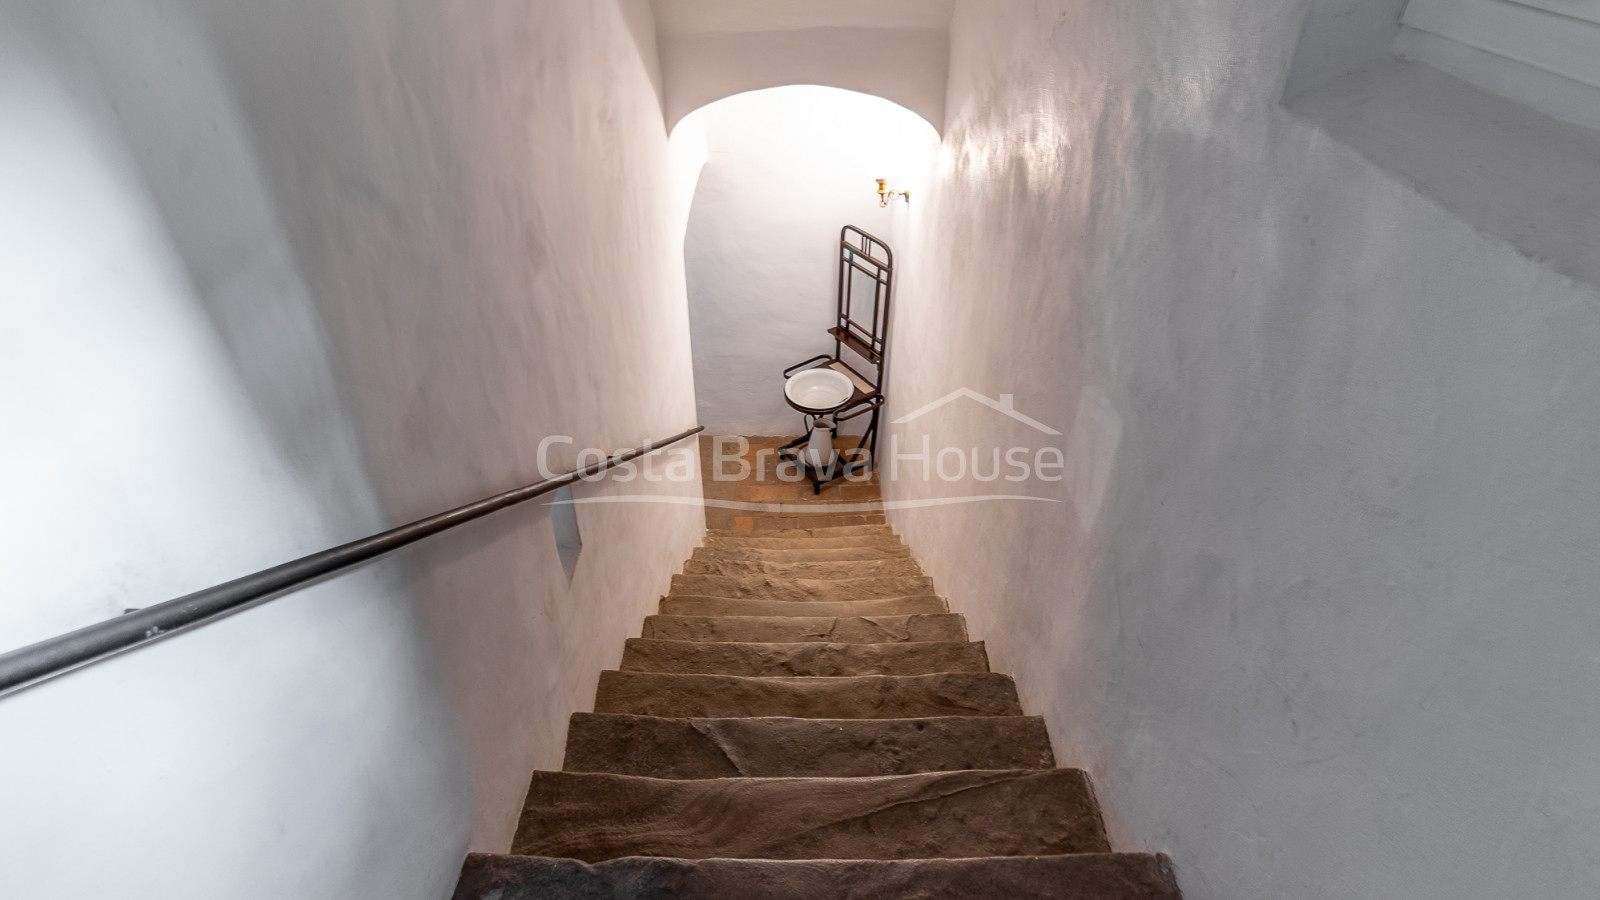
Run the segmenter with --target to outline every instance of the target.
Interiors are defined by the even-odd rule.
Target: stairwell
[[[572,715],[562,771],[534,773],[510,855],[474,854],[467,858],[454,900],[664,900],[668,898],[960,898],[1144,900],[1180,897],[1166,856],[1111,852],[1090,781],[1082,770],[1057,767],[1043,719],[1024,715],[1011,677],[991,671],[982,641],[970,641],[963,616],[952,613],[907,547],[887,524],[772,529],[741,521],[739,528],[710,530],[637,638],[627,640],[619,669],[601,673],[593,712]]]

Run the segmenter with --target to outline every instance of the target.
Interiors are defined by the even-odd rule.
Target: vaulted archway
[[[663,84],[664,114],[669,130],[691,111],[722,98],[754,90],[794,84],[822,85],[877,95],[916,112],[942,133],[949,58],[949,23],[954,0],[889,0],[868,4],[843,0],[809,0],[805,3],[767,2],[731,5],[722,0],[655,0],[654,7]]]

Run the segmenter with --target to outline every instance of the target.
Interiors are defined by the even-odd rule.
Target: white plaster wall
[[[899,308],[894,403],[899,416],[957,387],[1014,395],[1017,408],[1065,432],[1069,471],[1115,447],[1102,507],[1077,487],[1055,504],[996,503],[892,512],[892,519],[1003,669],[1015,672],[1026,708],[1047,715],[1062,763],[1091,769],[1117,847],[1172,852],[1186,897],[1204,899],[1593,897],[1600,888],[1600,765],[1591,751],[1600,737],[1591,688],[1600,672],[1592,547],[1600,522],[1600,297],[1483,235],[1282,110],[1276,101],[1305,5],[1235,0],[1156,6],[1100,1],[959,5],[954,19],[949,127]],[[953,405],[895,431],[959,446],[987,446],[994,413],[976,404]],[[917,480],[887,484],[891,500],[944,495]]]
[[[1526,3],[1504,0],[1408,0],[1403,20],[1405,25],[1426,31],[1595,87],[1600,87],[1600,5],[1566,0],[1545,0]],[[1553,9],[1568,10],[1572,15],[1557,14]]]
[[[535,448],[546,434],[569,434],[583,445],[619,450],[695,425],[682,256],[668,222],[675,188],[652,66],[650,9],[644,1],[475,4],[470,16],[442,7],[357,3],[284,8],[242,2],[201,5],[231,68],[299,258],[324,306],[382,497],[397,522],[537,476]],[[585,548],[570,587],[564,586],[544,510],[526,509],[417,551],[422,609],[471,752],[476,785],[472,846],[488,850],[508,846],[530,769],[560,763],[567,713],[590,705],[596,680],[700,537],[704,519],[696,505],[600,504],[578,510]],[[699,486],[609,481],[586,491],[607,496],[675,491],[679,498],[697,499]]]
[[[0,558],[0,646],[7,650],[280,562],[382,526],[380,507],[337,387],[320,319],[291,256],[238,119],[199,36],[181,20],[143,8],[16,4],[0,7],[0,293],[1,492],[7,505]],[[150,898],[441,897],[450,889],[472,816],[466,752],[448,707],[402,560],[396,559],[0,700],[1,895]]]
[[[5,634],[15,643],[160,599],[539,477],[535,447],[549,433],[616,450],[695,424],[682,259],[670,217],[676,185],[663,127],[648,3],[478,4],[470,14],[392,3],[23,4],[0,7],[9,52],[0,53],[0,100],[7,108],[5,232],[28,252],[0,251],[8,329],[6,457],[40,480],[6,477],[9,519],[39,513],[26,560],[4,560]],[[637,481],[581,488],[579,497],[666,493],[687,504],[599,504],[578,509],[586,546],[570,587],[561,573],[545,508],[511,510],[367,569],[0,702],[9,742],[0,894],[180,897],[444,897],[465,850],[507,846],[530,769],[559,765],[567,713],[591,703],[594,684],[704,529],[696,487]]]
[[[666,119],[669,127],[700,106],[738,93],[791,84],[820,84],[878,95],[914,110],[938,128],[943,124],[949,40],[948,23],[953,0],[809,0],[805,3],[768,0],[730,4],[722,0],[653,0],[661,58]]]
[[[793,86],[740,94],[707,106],[684,120],[673,133],[673,144],[704,142],[706,161],[693,197],[685,248],[699,420],[714,433],[787,435],[800,432],[803,419],[782,400],[783,369],[834,348],[825,330],[833,324],[837,290],[839,229],[850,223],[887,241],[896,251],[903,226],[915,216],[938,140],[933,128],[916,114],[882,98],[821,86]],[[909,189],[914,199],[880,208],[875,178],[886,177],[892,189]]]
[[[5,80],[6,121],[3,280],[8,326],[0,336],[0,383],[7,386],[5,493],[12,508],[29,511],[4,520],[6,579],[12,600],[0,608],[0,648],[10,650],[236,574],[240,565],[263,567],[305,546],[297,526],[349,528],[376,521],[377,506],[359,459],[353,430],[341,418],[318,319],[275,222],[236,115],[209,82],[162,80],[168,104],[119,113],[121,83],[106,84],[89,59],[105,34],[100,23],[75,21],[68,9],[52,29],[46,17],[9,9]],[[299,345],[300,371],[282,377],[275,409],[256,406],[242,370],[258,354]],[[183,179],[169,178],[177,152],[199,147],[194,125],[170,114],[188,102],[227,122]],[[120,59],[102,59],[104,72],[122,74],[142,51],[195,37],[151,29],[124,40]],[[194,553],[192,535],[235,507],[258,510],[259,526],[217,533],[208,553]],[[294,455],[322,455],[326,475],[351,481],[348,489],[323,499]],[[142,145],[165,125],[184,130],[156,155]],[[305,435],[281,433],[273,419],[295,417],[315,426]],[[275,315],[235,322],[264,297],[274,301]],[[210,214],[205,224],[168,218],[182,207]],[[75,542],[93,551],[63,565]],[[200,191],[219,191],[224,199],[200,198]],[[230,342],[247,357],[234,362]]]

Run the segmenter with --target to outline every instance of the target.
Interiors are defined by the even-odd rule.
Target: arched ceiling
[[[913,110],[942,132],[948,71],[949,23],[954,0],[652,0],[665,97],[665,116],[669,130],[686,114],[710,102],[745,91],[791,84],[820,84],[877,95]]]

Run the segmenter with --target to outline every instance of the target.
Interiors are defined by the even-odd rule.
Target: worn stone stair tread
[[[1110,900],[1181,900],[1170,860],[1162,854],[1097,853],[1070,855],[901,860],[691,860],[656,857],[628,857],[596,863],[542,857],[470,854],[452,900],[792,900]]]
[[[687,674],[666,674],[609,670],[601,672],[595,703],[595,712],[694,718],[785,716],[812,718],[908,718],[955,715],[988,716],[1021,716],[1022,712],[1011,677],[995,673],[946,673],[908,676],[764,677]]]
[[[923,614],[917,615],[834,616],[709,616],[657,615],[645,618],[641,636],[648,639],[695,641],[766,642],[880,643],[916,641],[965,641],[968,637],[964,617],[958,614]]]
[[[803,676],[920,675],[944,672],[989,672],[989,666],[983,642],[905,642],[874,644],[802,642],[768,643],[649,640],[627,639],[620,668],[624,671],[751,676]]]
[[[889,616],[949,613],[949,606],[944,597],[926,595],[862,600],[824,601],[762,600],[715,597],[669,596],[660,600],[659,613],[663,615],[688,616],[761,616],[766,617],[791,615],[809,617]]]
[[[815,537],[826,538],[874,535],[895,535],[892,526],[885,524],[861,524],[859,525],[840,525],[809,528],[763,530],[759,534],[766,536],[788,538]],[[709,529],[706,537],[716,538],[749,536],[753,533],[748,530],[736,529]]]
[[[713,575],[775,579],[837,580],[890,577],[924,577],[925,573],[917,561],[909,556],[888,559],[828,561],[782,562],[717,559],[691,559],[685,562],[683,570],[684,575]]]
[[[708,535],[704,541],[704,546],[715,549],[762,549],[785,550],[803,549],[808,550],[822,549],[869,548],[900,549],[907,547],[898,536],[891,534],[873,534],[848,537],[772,537],[770,532],[741,532],[739,536],[724,536]]]
[[[694,549],[691,560],[726,560],[730,561],[787,563],[800,562],[840,562],[901,559],[913,559],[908,547],[902,546],[896,547],[882,547],[864,546],[812,549],[721,548],[704,546]]]
[[[1055,763],[1044,722],[1038,717],[1009,716],[991,717],[955,716],[889,719],[814,719],[787,717],[733,718],[677,718],[576,712],[569,723],[564,770],[681,779],[737,777],[863,777],[972,769],[1050,769]]]
[[[1112,854],[1086,774],[1057,767],[1042,718],[1023,716],[1013,679],[990,671],[983,643],[969,641],[964,618],[953,614],[902,540],[885,524],[765,530],[709,531],[637,638],[626,642],[619,670],[601,672],[593,712],[570,717],[563,772],[534,773],[510,855],[470,855],[455,900],[824,900],[955,900],[1180,900],[1169,860],[1160,855]]]
[[[835,859],[904,859],[1050,855],[1110,851],[1087,776],[1077,769],[975,770],[861,778],[739,778],[676,780],[604,774],[535,772],[511,850],[514,854],[571,858],[591,862],[628,856],[695,858]]]
[[[746,576],[677,574],[671,577],[669,595],[685,595],[750,599],[803,601],[839,601],[934,594],[933,580],[926,576],[889,576],[816,579],[750,575]]]

